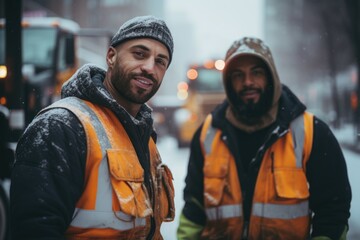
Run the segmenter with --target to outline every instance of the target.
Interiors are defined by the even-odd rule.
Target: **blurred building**
[[[272,51],[279,73],[282,82],[288,85],[312,111],[328,122],[332,122],[337,128],[341,123],[351,121],[352,117],[352,112],[350,104],[355,87],[356,78],[355,63],[355,48],[350,29],[351,23],[349,17],[348,7],[344,1],[332,0],[319,0],[315,1],[309,0],[264,0],[264,21],[265,39]]]
[[[23,17],[60,17],[73,20],[79,24],[82,30],[91,29],[92,34],[97,31],[98,37],[87,37],[82,34],[78,41],[79,49],[79,55],[80,65],[87,63],[93,63],[106,68],[105,56],[109,43],[111,37],[126,20],[139,15],[154,15],[162,18],[164,14],[164,0],[154,0],[150,1],[146,0],[64,0],[60,1],[56,0],[22,0],[23,10]],[[90,34],[88,30],[86,34]]]
[[[354,62],[353,49],[345,25],[347,19],[345,6],[342,1],[332,0],[320,0],[316,1],[306,0],[264,0],[264,38],[272,50],[279,73],[282,82],[290,86],[305,103],[309,93],[308,91],[312,83],[317,82],[317,86],[322,83],[332,89],[325,89],[331,92],[336,91],[336,79],[339,74],[343,72],[348,72]],[[328,101],[326,105],[332,105]]]
[[[150,1],[146,0],[65,0],[61,1],[55,0],[27,0],[23,2],[23,16],[30,16],[35,15],[57,16],[71,19],[79,23],[82,28],[106,28],[115,32],[121,24],[128,19],[138,15],[143,15],[152,14],[163,18],[164,6],[164,0],[154,0]]]
[[[179,82],[186,80],[186,73],[190,64],[194,64],[189,60],[190,58],[192,62],[191,56],[195,56],[197,51],[194,43],[195,35],[193,25],[190,20],[186,16],[186,14],[177,12],[173,12],[169,13],[166,13],[172,16],[165,16],[168,25],[171,30],[173,36],[174,42],[174,48],[173,59],[171,64],[164,78],[162,85],[159,90],[159,95],[165,95],[173,97],[174,101],[178,100],[176,96],[177,92],[177,86]]]
[[[304,74],[303,56],[304,50],[303,46],[304,34],[303,20],[304,16],[304,7],[303,0],[290,0],[286,1],[270,0],[265,0],[264,9],[264,36],[266,42],[272,51],[275,62],[282,82],[288,85],[293,89],[299,89],[305,78]]]

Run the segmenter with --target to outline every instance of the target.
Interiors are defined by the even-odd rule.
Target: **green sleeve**
[[[318,236],[311,238],[311,240],[332,240],[332,239],[326,236]],[[339,239],[340,240],[346,240],[348,228],[346,225],[345,228]]]
[[[200,239],[200,236],[204,226],[197,224],[193,222],[188,219],[182,214],[181,213],[180,218],[179,225],[177,231],[177,239],[180,240],[191,240]]]
[[[311,238],[311,240],[332,240],[332,239],[326,236],[318,236]]]

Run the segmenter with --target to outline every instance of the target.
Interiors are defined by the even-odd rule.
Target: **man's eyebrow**
[[[135,45],[130,48],[132,49],[139,48],[145,51],[150,51],[150,49],[144,45],[140,44],[136,45]],[[158,57],[163,58],[167,60],[168,61],[169,61],[169,57],[166,55],[162,54],[158,54],[157,58]]]
[[[255,65],[250,69],[255,69],[260,68],[266,70],[267,69],[265,65],[261,64],[257,64]]]
[[[140,48],[143,50],[148,51],[149,51],[151,50],[147,47],[143,45],[139,44],[137,45],[131,46],[131,49]]]

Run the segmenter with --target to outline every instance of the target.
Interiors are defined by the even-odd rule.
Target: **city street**
[[[268,156],[257,153],[266,129],[260,129],[276,120],[281,125],[289,123],[286,116],[293,116],[302,109],[298,101],[306,104],[306,109],[331,127],[342,148],[345,157],[352,191],[351,214],[347,239],[360,240],[360,0],[288,1],[261,0],[197,1],[148,0],[128,1],[104,0],[36,0],[18,1],[0,0],[0,240],[51,237],[49,235],[96,238],[137,234],[138,228],[143,222],[139,217],[147,216],[148,195],[159,193],[152,184],[153,173],[151,167],[154,157],[146,147],[151,128],[157,129],[158,137],[157,146],[163,161],[172,171],[175,190],[175,219],[171,222],[164,222],[161,228],[164,240],[175,240],[181,212],[184,204],[183,195],[190,151],[188,145],[195,131],[209,113],[225,100],[229,103],[217,108],[221,119],[225,113],[230,123],[238,126],[239,144],[230,147],[241,149],[239,156],[249,163],[254,156]],[[301,176],[288,166],[293,154],[299,160],[302,151],[298,139],[308,139],[308,129],[316,128],[309,124],[304,124],[305,134],[301,131],[273,144],[269,152],[272,172],[260,180],[256,192],[266,197],[258,201],[260,211],[247,207],[252,195],[253,178],[250,171],[242,171],[241,183],[247,183],[238,190],[230,180],[224,185],[211,170],[205,169],[205,174],[217,189],[228,188],[242,193],[245,209],[251,213],[261,212],[260,218],[285,219],[286,233],[280,238],[290,238],[299,225],[290,219],[309,214],[307,209],[293,203],[294,197],[307,199],[306,186],[296,185]],[[319,150],[308,166],[313,165],[315,170],[309,170],[312,190],[319,193],[319,198],[312,192],[311,206],[322,218],[315,222],[332,221],[324,212],[338,216],[333,207],[341,207],[341,200],[331,205],[322,200],[348,198],[350,192],[340,193],[334,189],[349,190],[348,185],[336,173],[344,174],[344,165],[339,169],[333,160],[340,156],[337,146],[326,144],[328,132],[316,131],[314,149]],[[260,228],[263,235],[278,231],[279,221],[271,221],[272,229]],[[215,209],[216,216],[229,216],[237,205],[233,208]],[[206,186],[206,198],[213,203],[219,194]],[[134,224],[122,218],[123,213],[135,219]],[[291,137],[295,151],[287,151]],[[156,205],[151,211],[156,218],[159,213]],[[224,158],[220,147],[215,157]],[[146,237],[159,234],[157,228]],[[251,239],[252,231],[243,230]],[[152,114],[146,110],[145,104],[152,109]],[[301,128],[294,124],[293,133]],[[211,235],[220,237],[222,230]],[[62,227],[54,222],[68,223]],[[248,216],[247,211],[236,215]],[[11,214],[9,209],[11,185]],[[15,161],[13,152],[17,146]],[[143,188],[138,195],[139,184]],[[250,225],[256,225],[252,217]],[[310,145],[305,141],[305,150]]]

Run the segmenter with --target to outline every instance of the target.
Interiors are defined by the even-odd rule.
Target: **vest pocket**
[[[289,199],[305,199],[309,197],[309,191],[305,174],[302,168],[278,168],[274,170],[275,186],[276,193],[279,197]]]
[[[204,168],[204,196],[205,206],[212,207],[210,206],[215,206],[219,205],[223,195],[224,189],[226,182],[226,177],[228,173],[229,157],[224,157],[209,155],[205,161]]]
[[[111,184],[114,191],[120,207],[120,210],[126,214],[137,217],[145,217],[152,214],[152,210],[149,198],[144,183],[144,171],[139,162],[135,152],[126,150],[108,149],[107,152],[108,161],[110,174]]]
[[[169,168],[164,164],[160,164],[157,169],[157,183],[159,198],[159,206],[161,219],[164,221],[173,221],[175,214],[174,193],[173,178],[172,174]]]

